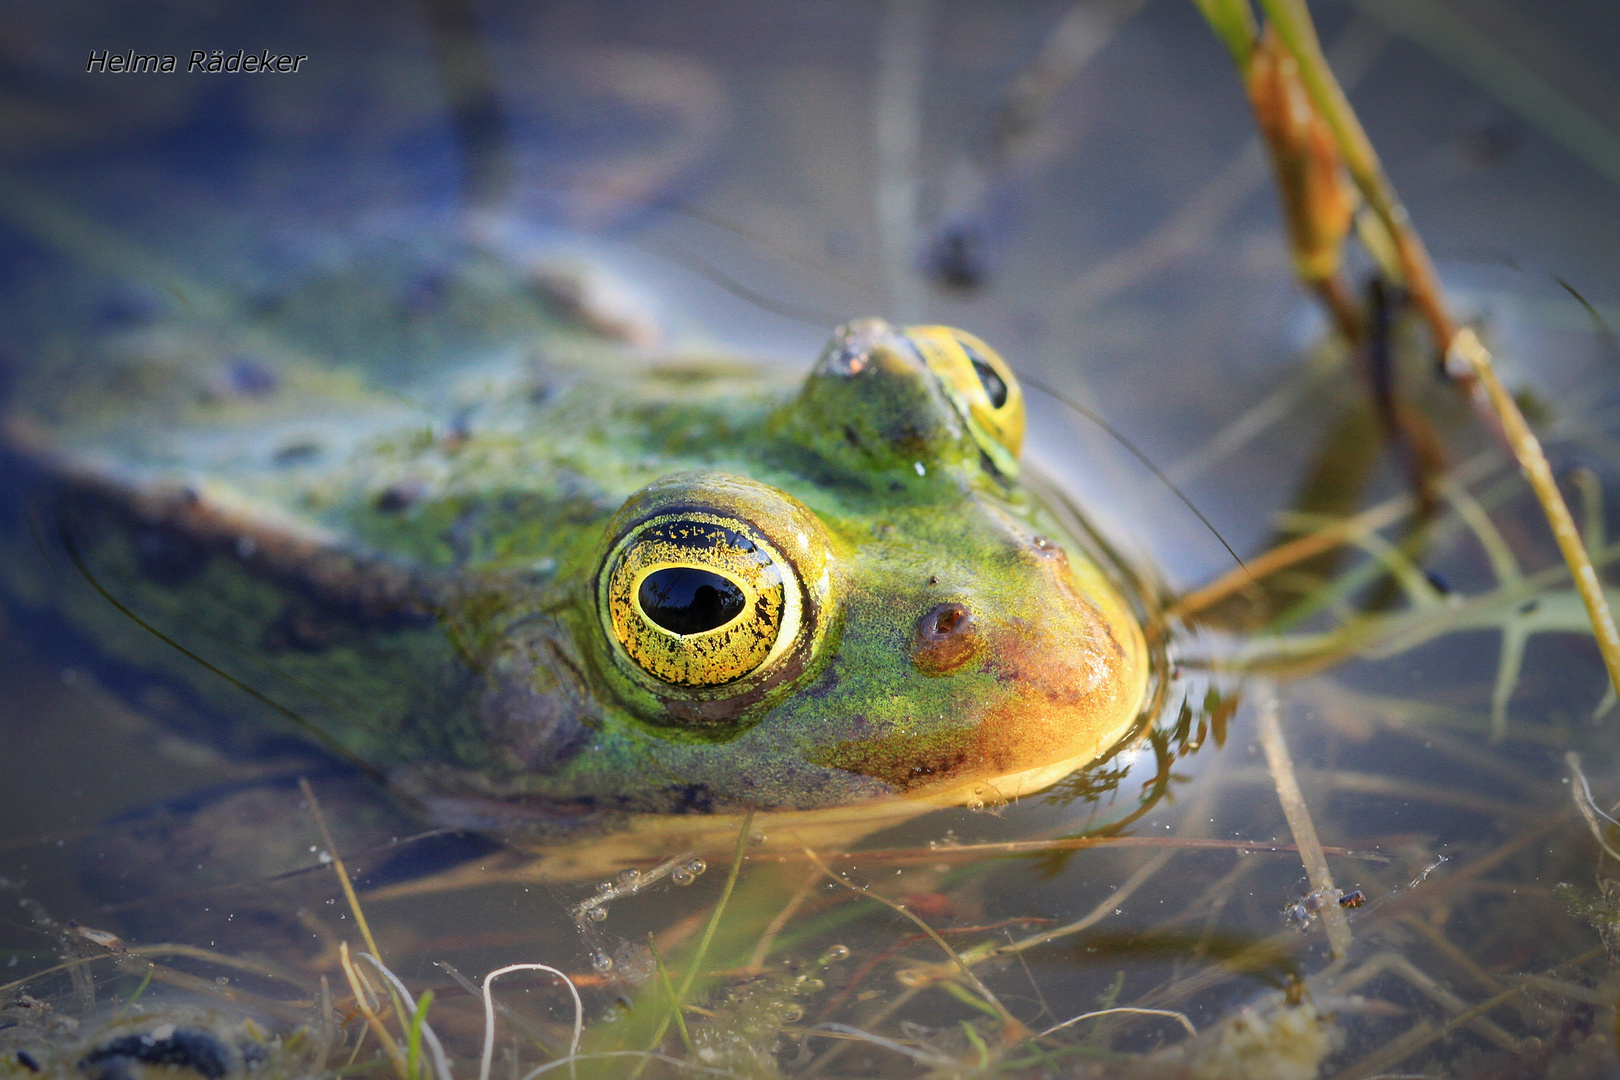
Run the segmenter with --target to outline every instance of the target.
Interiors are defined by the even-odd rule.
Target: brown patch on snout
[[[934,608],[919,619],[912,651],[913,665],[925,675],[938,676],[957,670],[980,653],[983,646],[983,640],[969,610],[961,603],[945,603]]]
[[[1051,602],[1023,622],[989,634],[989,669],[1010,692],[1009,698],[987,712],[976,731],[980,758],[1007,773],[1088,753],[1100,754],[1126,733],[1135,718],[1144,687],[1146,658],[1139,631],[1129,624],[1116,625],[1093,603],[1079,593],[1071,579],[1060,547],[1041,551],[1048,560]]]

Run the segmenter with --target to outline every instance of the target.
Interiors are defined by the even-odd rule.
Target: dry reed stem
[[[1411,912],[1398,917],[1398,922],[1407,929],[1416,933],[1455,967],[1462,971],[1488,993],[1497,994],[1503,989],[1501,982],[1487,971],[1427,919]]]
[[[556,1057],[565,1056],[561,1050],[553,1051],[551,1044],[552,1032],[543,1027],[539,1022],[531,1019],[502,1002],[492,999],[495,1014],[510,1024],[514,1030],[543,1053]],[[453,964],[440,960],[432,963],[445,972],[473,1001],[482,1000],[482,991],[479,984],[462,973]],[[575,978],[576,986],[585,985]]]
[[[1334,1075],[1330,1080],[1364,1080],[1382,1073],[1389,1067],[1397,1064],[1436,1038],[1437,1028],[1431,1020],[1425,1018],[1420,1020],[1400,1036]]]
[[[1585,986],[1545,976],[1525,973],[1512,976],[1515,983],[1530,988],[1557,995],[1570,1000],[1592,1005],[1606,1009],[1612,1009],[1616,1006],[1613,996],[1599,988]]]
[[[941,948],[953,962],[965,979],[997,1013],[1004,1025],[1003,1038],[1009,1044],[1025,1034],[1024,1025],[1014,1017],[972,970],[970,964],[940,936],[938,932],[905,906],[852,882],[831,870],[812,850],[807,847],[803,851],[823,874],[836,883],[882,904],[911,921]]]
[[[1410,496],[1396,499],[1278,546],[1249,561],[1246,569],[1238,567],[1209,584],[1182,597],[1165,612],[1164,619],[1182,618],[1202,610],[1276,572],[1341,546],[1355,537],[1387,526],[1407,516],[1417,504]]]
[[[484,1005],[485,1031],[480,1064],[479,1080],[489,1080],[493,1057],[495,1018],[495,1005],[492,992],[492,983],[498,977],[515,971],[530,970],[544,971],[562,980],[567,987],[573,1000],[575,1011],[569,1054],[564,1060],[571,1061],[577,1058],[583,1027],[583,1004],[576,987],[567,974],[551,966],[537,963],[521,963],[501,967],[490,972],[484,977],[481,992]]]
[[[1205,831],[1205,822],[1225,771],[1218,757],[1206,775],[1200,792],[1187,808],[1183,817],[1182,836],[1164,839],[1171,842],[1159,854],[1148,860],[1085,916],[1067,925],[998,947],[987,947],[982,953],[977,949],[971,954],[975,963],[987,955],[1017,954],[1055,939],[1084,931],[1114,911],[1164,867],[1177,849],[1189,846],[1204,846],[1202,837],[1191,835]]]
[[[1334,791],[1388,798],[1437,806],[1445,806],[1500,818],[1533,818],[1545,811],[1534,803],[1524,800],[1499,799],[1449,787],[1415,787],[1405,778],[1340,769],[1300,770],[1295,773],[1314,785],[1324,786]],[[1234,785],[1262,785],[1274,781],[1274,776],[1258,768],[1245,768],[1231,773],[1228,783]],[[1345,854],[1344,849],[1324,847],[1323,854]],[[1295,845],[1283,850],[1300,850]]]
[[[893,1040],[867,1032],[851,1025],[828,1022],[805,1030],[806,1035],[842,1040],[848,1043],[858,1042],[878,1046],[909,1058],[919,1064],[929,1064],[943,1070],[958,1071],[962,1066],[961,1062],[943,1055],[922,1051]]]
[[[1375,1053],[1362,1061],[1366,1062],[1378,1058],[1376,1069],[1347,1070],[1337,1075],[1333,1080],[1344,1080],[1352,1076],[1359,1078],[1377,1073],[1410,1057],[1433,1042],[1446,1037],[1462,1025],[1475,1023],[1488,1011],[1508,1002],[1524,993],[1524,987],[1515,987],[1499,994],[1454,1017],[1436,1029],[1427,1019],[1421,1022],[1395,1043],[1388,1047],[1381,1058]],[[1517,1043],[1509,1052],[1517,1053]]]
[[[1083,1020],[1099,1017],[1118,1014],[1149,1015],[1166,1017],[1176,1019],[1193,1038],[1199,1033],[1186,1014],[1173,1010],[1136,1007],[1115,1007],[1081,1014],[1040,1033],[1038,1037],[1043,1038]]]
[[[981,955],[977,950],[969,956],[973,963],[988,956],[1019,953],[1060,938],[1082,932],[1108,916],[1138,889],[1161,870],[1175,852],[1171,850],[1161,852],[1145,863],[1123,883],[1084,917],[1063,926],[1022,939],[1013,944],[987,947]]]
[[[284,982],[308,994],[311,989],[294,976],[272,965],[258,961],[234,957],[197,946],[171,943],[130,946],[125,954],[106,953],[99,955],[76,957],[31,973],[21,978],[0,985],[0,995],[6,994],[44,976],[99,961],[164,956],[181,956],[249,972]],[[313,1000],[294,1000],[281,1003],[295,1009],[307,1009],[313,1005]],[[156,977],[161,979],[162,965],[157,965],[160,974]]]
[[[939,847],[918,847],[863,850],[825,853],[823,858],[868,863],[899,864],[934,864],[965,858],[972,860],[985,857],[1033,855],[1098,848],[1139,848],[1230,851],[1246,854],[1255,853],[1297,854],[1297,845],[1263,841],[1171,836],[1083,836],[1040,840],[996,842]],[[1324,853],[1340,856],[1381,859],[1376,853],[1341,847],[1324,847]]]
[[[423,1016],[420,1022],[422,1037],[427,1043],[434,1062],[438,1080],[453,1080],[448,1060],[441,1042],[436,1033]],[[389,983],[410,1010],[414,1024],[418,1011],[418,1004],[401,979],[375,956],[369,953],[359,953],[360,957],[368,961]]]
[[[1553,476],[1539,442],[1513,398],[1497,378],[1489,354],[1472,329],[1465,327],[1451,338],[1447,354],[1449,364],[1456,358],[1464,362],[1482,387],[1499,418],[1512,451],[1540,503],[1590,619],[1612,685],[1620,694],[1620,636],[1587,548]]]
[[[812,870],[803,883],[767,926],[745,967],[751,970],[761,970],[766,959],[774,945],[775,940],[787,923],[809,898],[814,887],[821,877],[820,870]]]
[[[299,788],[308,802],[316,824],[341,884],[343,892],[369,951],[374,956],[380,957],[380,953],[341,857],[326,823],[318,801],[306,778],[299,777]]]
[[[1571,772],[1571,794],[1576,806],[1602,851],[1620,863],[1620,853],[1609,843],[1599,817],[1613,826],[1618,824],[1615,819],[1598,807],[1591,793],[1590,787],[1581,766],[1580,755],[1570,750],[1566,755],[1566,762]]]
[[[1304,0],[1259,0],[1269,20],[1298,65],[1302,82],[1335,136],[1346,165],[1361,192],[1392,237],[1414,301],[1425,316],[1435,342],[1446,349],[1447,370],[1483,387],[1495,420],[1535,492],[1584,603],[1613,686],[1620,694],[1620,638],[1594,569],[1539,444],[1516,403],[1497,379],[1487,351],[1470,328],[1457,329],[1446,309],[1436,273],[1421,240],[1390,185],[1368,137],[1328,65]]]
[[[1262,683],[1259,688],[1258,733],[1285,817],[1297,844],[1313,891],[1323,898],[1321,914],[1333,955],[1339,960],[1346,956],[1351,944],[1351,934],[1347,918],[1337,903],[1337,892],[1307,805],[1299,788],[1292,761],[1280,729],[1279,706],[1275,690],[1269,683]]]
[[[1386,973],[1393,974],[1446,1010],[1450,1017],[1447,1023],[1447,1030],[1465,1022],[1483,1037],[1511,1053],[1519,1051],[1519,1040],[1485,1016],[1480,1006],[1470,1006],[1400,954],[1387,952],[1372,959],[1334,985],[1335,993],[1348,994],[1365,983]],[[1504,991],[1498,988],[1497,993],[1489,1002],[1497,1002],[1505,992],[1509,998],[1517,991]]]
[[[869,1027],[882,1023],[906,1005],[922,991],[922,986],[907,988],[893,999],[886,1003],[864,1021]],[[829,1065],[847,1049],[849,1044],[846,1042],[832,1047],[810,1064],[802,1076],[808,1078],[819,1076],[822,1070]]]
[[[405,1055],[392,1037],[368,1000],[367,988],[362,985],[361,977],[354,967],[350,956],[347,942],[340,943],[340,963],[355,999],[357,1007],[378,1039],[401,1080],[411,1080]]]
[[[1423,313],[1437,343],[1451,342],[1455,328],[1444,306],[1436,274],[1421,239],[1410,226],[1408,216],[1383,171],[1378,156],[1323,55],[1317,34],[1304,0],[1258,0],[1270,22],[1297,63],[1301,79],[1316,108],[1333,132],[1346,166],[1363,197],[1391,235],[1414,302]]]

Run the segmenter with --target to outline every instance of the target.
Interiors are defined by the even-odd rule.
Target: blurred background
[[[1324,325],[1291,280],[1272,190],[1239,81],[1193,5],[1170,0],[1069,3],[556,3],[507,5],[446,1],[403,5],[10,4],[3,21],[4,288],[15,297],[64,260],[103,284],[119,265],[41,227],[51,213],[27,195],[43,192],[117,241],[245,303],[385,236],[447,234],[468,221],[505,250],[578,250],[619,276],[669,341],[703,341],[804,365],[837,320],[860,314],[957,323],[987,338],[1020,366],[1098,410],[1180,480],[1240,551],[1266,533],[1265,508],[1293,483],[1306,454],[1270,429],[1237,448],[1209,443],[1232,419],[1288,381]],[[1535,382],[1550,401],[1598,372],[1591,316],[1560,280],[1603,312],[1616,291],[1620,96],[1610,55],[1620,14],[1602,4],[1371,0],[1314,4],[1324,41],[1464,316],[1488,317],[1511,375]],[[1089,425],[1036,394],[1036,453],[1119,512],[1149,516],[1130,533],[1182,582],[1210,575],[1228,558],[1211,538],[1184,534],[1185,514]],[[184,73],[193,50],[307,55],[298,73]],[[175,54],[178,74],[86,73],[93,51]],[[24,354],[49,324],[10,331]]]

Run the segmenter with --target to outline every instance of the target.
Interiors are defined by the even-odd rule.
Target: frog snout
[[[926,612],[918,621],[912,649],[912,660],[917,669],[927,675],[942,675],[960,668],[982,652],[983,639],[971,612],[963,603],[947,601]]]

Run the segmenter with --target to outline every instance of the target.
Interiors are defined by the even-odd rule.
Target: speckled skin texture
[[[932,796],[1095,759],[1133,732],[1151,667],[1134,609],[1070,509],[994,463],[904,332],[872,319],[839,330],[807,378],[711,355],[640,354],[539,318],[512,331],[530,348],[467,347],[462,363],[383,377],[373,364],[328,362],[261,339],[244,355],[166,322],[106,336],[77,373],[46,369],[18,391],[5,424],[9,453],[32,485],[0,573],[14,612],[79,636],[110,664],[179,685],[238,747],[289,732],[376,773],[443,822],[541,825],[614,811],[659,812],[826,808],[902,794]],[[613,634],[602,585],[621,540],[649,516],[686,507],[741,518],[785,555],[800,611],[792,639],[749,675],[718,686],[669,686],[638,667]],[[26,548],[31,527],[55,570]]]

